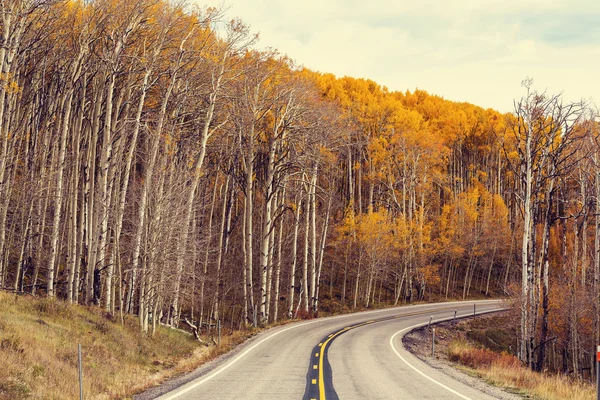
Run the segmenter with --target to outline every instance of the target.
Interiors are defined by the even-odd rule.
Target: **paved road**
[[[197,371],[195,379],[177,388],[169,384],[135,398],[223,400],[228,399],[358,399],[490,399],[491,397],[451,378],[422,362],[403,349],[400,337],[414,326],[427,323],[432,315],[434,321],[453,317],[455,309],[458,316],[473,315],[473,302],[453,302],[402,307],[325,318],[285,325],[262,333],[240,347],[238,351]],[[498,301],[479,301],[476,309],[477,313],[500,309],[503,305]]]

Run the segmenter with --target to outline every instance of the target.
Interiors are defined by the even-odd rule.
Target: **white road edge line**
[[[472,399],[454,390],[440,382],[434,379],[411,364],[400,354],[394,345],[394,340],[396,336],[410,330],[423,326],[427,325],[427,322],[413,325],[403,329],[397,332],[391,337],[389,342],[391,347],[394,352],[405,364],[416,372],[432,382],[436,384],[461,398],[465,400],[472,400]],[[451,319],[452,317],[442,318],[434,320],[430,323],[435,323]],[[493,310],[478,312],[477,315],[493,312],[501,311],[502,309],[498,310]]]
[[[185,385],[184,385],[157,398],[163,400],[172,400],[192,390],[217,376],[240,360],[256,347],[268,340],[284,332],[304,326],[316,323],[339,318],[348,317],[348,314],[344,314],[325,319],[316,319],[308,322],[302,323],[280,330],[261,340],[244,351],[236,357],[230,362],[227,363],[222,367],[210,373],[200,380],[195,382],[193,381]],[[387,307],[387,309],[381,309],[364,312],[364,314],[371,314],[394,310]],[[430,304],[421,304],[419,305],[415,305],[414,308],[422,308],[418,306],[427,306]],[[484,302],[489,302],[496,301],[498,300],[484,300]],[[462,303],[460,302],[449,302],[446,304],[458,303]],[[173,393],[169,396],[165,397],[168,393]],[[401,309],[406,307],[396,307]]]
[[[181,390],[177,391],[177,389],[174,390],[177,392],[168,397],[159,397],[160,399],[167,400],[171,400],[176,398],[194,389],[209,380],[215,377],[233,365],[242,358],[255,348],[264,342],[282,333],[292,329],[311,324],[318,322],[317,318],[316,320],[292,326],[281,330],[276,332],[269,336],[261,340],[247,349],[236,357],[230,362],[226,363],[223,367],[207,375],[202,379],[188,386],[183,386]]]

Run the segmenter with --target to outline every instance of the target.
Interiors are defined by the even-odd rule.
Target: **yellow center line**
[[[321,400],[326,400],[324,380],[324,367],[323,369],[324,361],[323,362],[325,350],[328,344],[339,335],[349,330],[364,326],[379,321],[383,321],[418,315],[428,314],[447,310],[451,309],[455,310],[469,308],[472,308],[463,306],[464,307],[445,307],[437,309],[410,313],[384,318],[377,320],[372,320],[358,324],[349,326],[328,336],[328,339],[318,345],[320,348],[320,353],[316,353],[315,356],[319,358],[319,364],[312,366],[315,370],[318,366],[319,374],[318,372],[319,398]]]
[[[319,389],[320,399],[324,400],[326,399],[324,383],[324,371],[323,364],[324,354],[327,344],[337,336],[347,331],[367,324],[368,323],[363,323],[348,327],[347,327],[329,336],[329,338],[325,341],[321,347],[319,361]]]

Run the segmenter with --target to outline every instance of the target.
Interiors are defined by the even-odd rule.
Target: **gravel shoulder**
[[[483,379],[478,376],[475,372],[465,367],[450,361],[447,355],[447,347],[453,340],[465,338],[469,327],[475,322],[479,325],[493,322],[494,316],[479,316],[474,318],[473,317],[465,318],[455,321],[442,322],[431,326],[436,329],[435,357],[431,357],[432,333],[430,329],[426,327],[418,328],[410,332],[403,337],[403,344],[407,350],[432,367],[439,370],[455,379],[464,383],[498,399],[505,400],[520,400],[528,397],[517,393],[510,392],[506,389],[491,385]]]

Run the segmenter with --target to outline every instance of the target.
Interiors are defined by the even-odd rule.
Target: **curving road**
[[[455,380],[422,362],[404,349],[401,342],[402,335],[414,327],[428,323],[432,316],[434,321],[452,318],[456,310],[458,316],[473,315],[475,302],[477,314],[502,309],[501,301],[458,302],[416,305],[337,316],[290,324],[265,331],[243,345],[235,352],[200,369],[191,375],[141,394],[135,399],[237,399],[396,399],[492,399],[488,395]],[[191,381],[181,385],[186,379]]]

